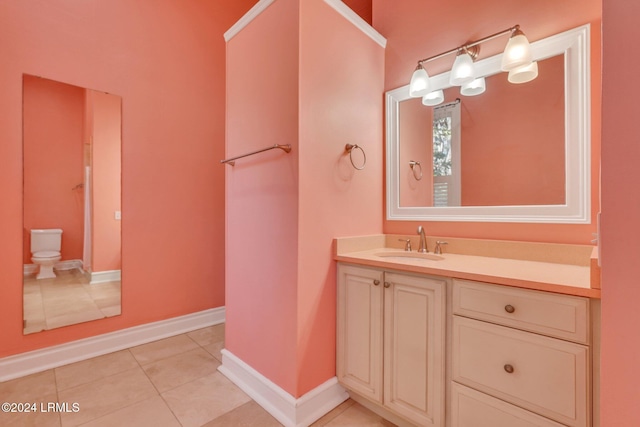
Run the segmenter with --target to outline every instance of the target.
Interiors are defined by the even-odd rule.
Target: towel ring
[[[363,148],[357,145],[351,144],[346,144],[345,147],[345,152],[349,153],[350,160],[353,167],[358,170],[362,170],[365,168],[366,162],[366,154],[363,149]],[[354,149],[359,149],[362,151],[363,159],[364,159],[362,164],[360,167],[356,166],[356,165],[353,160],[352,153]]]
[[[418,181],[422,180],[423,174],[421,165],[419,161],[417,161],[409,160],[409,165],[412,170],[414,178]],[[419,169],[419,177],[416,173],[416,165]]]

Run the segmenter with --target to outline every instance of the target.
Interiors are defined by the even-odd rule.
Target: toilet
[[[61,259],[61,237],[63,230],[59,229],[31,229],[31,244],[32,262],[39,266],[39,272],[36,278],[38,279],[55,278],[56,276],[53,270],[54,264]]]

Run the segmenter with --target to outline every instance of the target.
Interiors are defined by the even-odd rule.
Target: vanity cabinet
[[[589,324],[589,300],[585,298],[453,279],[451,350],[452,365],[451,406],[451,427],[486,426],[496,427],[531,426],[560,426],[585,427],[590,425],[591,414]]]
[[[352,392],[367,399],[384,410],[402,419],[421,426],[444,426],[445,400],[445,309],[446,279],[413,275],[342,264],[338,264],[337,325],[337,377],[341,384]]]
[[[474,281],[338,263],[337,326],[337,377],[354,398],[398,425],[461,427],[598,427],[599,301],[583,297]]]

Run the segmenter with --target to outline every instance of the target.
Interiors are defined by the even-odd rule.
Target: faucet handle
[[[442,250],[441,245],[445,245],[449,243],[445,241],[436,241],[436,246],[434,250],[434,254],[442,254]]]
[[[404,242],[405,242],[405,246],[404,250],[409,252],[412,250],[411,241],[410,239],[401,239],[403,238],[397,240]]]

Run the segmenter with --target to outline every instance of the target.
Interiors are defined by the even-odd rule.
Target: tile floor
[[[13,380],[0,383],[0,403],[6,402],[35,404],[38,411],[31,413],[0,413],[0,426],[44,426],[124,427],[128,426],[143,427],[241,427],[262,427],[281,426],[278,422],[217,370],[221,360],[220,350],[224,347],[224,325],[222,324],[142,345]],[[312,426],[394,426],[350,399],[316,422]],[[59,402],[61,411],[48,410],[49,403]]]
[[[36,279],[34,275],[25,277],[23,291],[23,317],[26,322],[24,330],[25,334],[37,332],[117,315],[120,315],[120,281],[109,282],[90,285],[88,280],[79,269],[64,271],[56,271],[57,278],[53,279]]]

